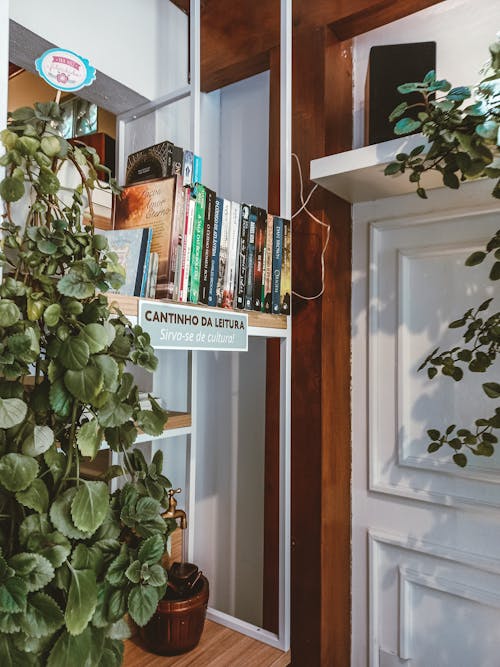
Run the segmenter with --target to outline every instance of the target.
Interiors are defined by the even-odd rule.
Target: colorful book
[[[169,170],[169,151],[172,144],[168,141],[164,141],[131,154],[127,157],[126,178],[126,185],[130,185],[148,180],[171,176],[171,165]]]
[[[191,188],[187,188],[186,193],[186,202],[185,221],[182,252],[180,280],[179,283],[179,301],[188,302],[188,294],[189,278],[193,227],[196,201]]]
[[[273,214],[267,214],[266,227],[266,239],[265,250],[264,269],[263,292],[263,311],[268,314],[272,313],[272,277],[273,273],[272,269],[273,257]]]
[[[157,252],[159,256],[157,291],[157,298],[166,298],[169,272],[169,258],[174,199],[175,178],[166,178],[132,185],[124,188],[120,198],[115,198],[114,227],[117,230],[151,227],[153,229],[151,243],[151,252]]]
[[[221,237],[223,220],[223,215],[224,201],[221,197],[216,197],[215,204],[212,242],[208,296],[208,306],[217,306],[217,287],[219,283],[218,279],[220,262]]]
[[[281,286],[280,284],[280,312],[283,314],[290,315],[291,291],[291,229],[290,220],[284,219],[283,220],[282,253]]]
[[[106,230],[98,230],[99,234],[107,238],[109,250],[117,254],[118,262],[125,272],[125,283],[113,293],[135,296],[144,296],[145,292],[147,279],[149,250],[151,242],[152,228],[142,228],[140,229]]]
[[[220,240],[219,244],[218,275],[216,289],[216,302],[212,305],[220,306],[222,305],[224,290],[224,285],[228,261],[230,233],[231,203],[228,199],[221,199],[222,203],[221,210],[221,225],[219,234]]]
[[[205,187],[198,183],[195,186],[195,195],[196,201],[195,206],[193,227],[189,281],[188,293],[190,302],[196,304],[199,298],[200,277],[201,263],[203,247],[203,236],[205,217],[206,195]]]
[[[272,314],[279,314],[281,307],[281,281],[282,259],[283,222],[283,218],[274,215],[273,230],[273,246],[272,269]]]
[[[197,155],[193,155],[193,164],[192,183],[202,183],[202,158]]]
[[[255,250],[255,237],[257,221],[258,211],[257,207],[251,206],[250,208],[247,252],[245,286],[245,291],[244,308],[248,310],[253,310],[253,305],[254,272]]]
[[[184,229],[185,209],[185,190],[183,186],[183,179],[182,175],[178,174],[173,177],[176,179],[174,206],[169,265],[169,276],[167,292],[167,298],[172,299],[177,299],[178,294],[178,256],[182,249],[182,237]]]
[[[237,306],[236,301],[236,292],[238,269],[240,232],[241,205],[237,202],[232,201],[230,205],[229,238],[228,241],[228,255],[225,269],[222,300],[219,305],[225,308],[232,308]]]
[[[208,303],[212,246],[213,238],[214,216],[216,197],[216,193],[209,188],[205,188],[206,192],[205,218],[204,223],[202,251],[202,255],[200,271],[200,284],[198,301],[203,304],[207,305]]]
[[[186,186],[191,186],[193,182],[193,162],[194,156],[192,151],[184,150],[183,155],[183,165],[182,169],[183,181]]]
[[[235,292],[236,292],[235,305],[237,309],[243,309],[245,305],[246,279],[247,257],[247,249],[249,237],[249,230],[250,206],[246,204],[241,204],[240,232],[239,236],[238,257]]]
[[[262,298],[266,239],[267,212],[263,209],[257,208],[257,218],[255,230],[255,248],[253,278],[253,309],[257,311],[262,311],[263,296]]]

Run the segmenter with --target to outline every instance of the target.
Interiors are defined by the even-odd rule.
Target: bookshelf
[[[218,437],[217,429],[213,429],[215,418],[208,413],[215,408],[212,397],[207,397],[206,392],[216,393],[220,388],[220,378],[212,383],[206,369],[217,372],[217,355],[234,370],[240,362],[228,362],[227,354],[238,358],[239,353],[225,352],[209,353],[198,350],[175,351],[171,350],[157,350],[160,364],[153,378],[153,393],[159,397],[165,396],[167,405],[176,399],[165,377],[172,372],[181,388],[172,390],[183,395],[184,405],[168,421],[164,432],[156,438],[140,434],[138,442],[151,444],[151,451],[161,447],[167,461],[184,448],[186,453],[185,497],[179,501],[188,514],[188,527],[184,535],[184,559],[199,563],[202,554],[196,546],[199,533],[210,539],[210,527],[207,523],[205,489],[198,490],[203,484],[204,469],[201,461],[216,456],[207,444],[207,429]],[[279,347],[279,401],[276,409],[278,413],[279,463],[279,521],[276,527],[278,550],[278,578],[276,585],[279,613],[277,632],[269,632],[258,625],[209,605],[206,618],[231,630],[245,635],[285,652],[289,650],[290,600],[290,441],[291,317],[271,315],[253,311],[234,311],[248,315],[249,357],[255,344],[259,351],[265,348],[266,340],[277,340]],[[117,117],[117,170],[119,181],[123,184],[127,154],[165,139],[169,139],[201,156],[205,164],[206,157],[200,138],[201,128],[207,129],[201,118],[202,97],[200,93],[200,13],[199,0],[190,0],[190,82],[157,99],[128,110]],[[282,114],[280,125],[281,144],[280,215],[290,219],[291,167],[291,104],[291,3],[281,0],[282,34],[281,106]],[[112,295],[108,298],[132,321],[136,321],[139,298]],[[181,121],[173,122],[178,134],[161,135],[158,129],[158,118],[175,117],[175,108],[183,110]],[[222,387],[224,400],[232,401],[228,421],[239,418],[240,409],[228,384]],[[265,373],[260,387],[248,383],[256,401],[266,393]],[[228,311],[197,305],[195,307],[223,313]],[[179,132],[179,125],[187,125],[189,117],[189,141],[185,128]],[[217,581],[211,581],[211,590],[217,587]],[[262,494],[263,481],[260,489],[253,491]],[[167,462],[166,473],[171,475]],[[207,114],[214,113],[210,106]],[[230,515],[233,508],[226,508]],[[185,113],[189,103],[189,115]],[[240,484],[235,478],[232,484]]]

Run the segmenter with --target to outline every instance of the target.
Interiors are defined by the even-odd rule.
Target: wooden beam
[[[292,666],[345,667],[350,663],[350,331],[351,230],[350,206],[318,188],[311,198],[310,207],[315,216],[329,224],[331,237],[325,256],[325,282],[323,296],[314,300],[293,299],[292,390]],[[315,156],[343,150],[351,146],[352,89],[350,45],[339,43],[328,28],[305,28],[294,31],[293,92],[293,150],[299,157],[303,169],[305,195],[313,187],[308,178],[309,160]],[[303,213],[293,221],[293,290],[307,296],[318,294],[322,290],[321,252],[326,239],[326,231]],[[299,181],[295,171],[292,198],[292,211],[299,208]]]
[[[368,10],[362,11],[348,16],[342,19],[333,21],[329,25],[339,40],[346,40],[389,23],[436,4],[444,0],[400,0],[397,2],[386,2],[379,5],[374,3],[374,6]]]
[[[279,0],[258,0],[203,0],[201,8],[201,89],[208,92],[261,72],[269,67],[269,52],[279,45]],[[435,4],[444,0],[346,0],[293,0],[294,30],[327,26],[332,28],[339,39],[346,39]],[[177,6],[182,7],[184,1],[176,0]]]
[[[266,346],[266,395],[265,470],[264,488],[266,510],[264,514],[264,554],[263,577],[263,628],[274,633],[279,633],[279,597],[276,583],[279,579],[280,466],[280,347],[280,339],[268,339]],[[279,214],[280,195],[280,51],[278,47],[270,52],[269,145],[268,188],[268,211]]]

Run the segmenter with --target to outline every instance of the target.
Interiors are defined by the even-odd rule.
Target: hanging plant
[[[4,267],[0,288],[0,665],[65,667],[69,664],[114,666],[122,663],[123,639],[129,632],[123,616],[128,613],[138,625],[145,625],[165,592],[166,578],[161,562],[172,523],[161,518],[170,482],[163,475],[163,456],[158,452],[148,467],[140,451],[131,449],[140,429],[154,436],[163,432],[167,414],[151,395],[149,409],[142,408],[130,366],[139,366],[153,372],[158,364],[148,336],[115,308],[105,292],[122,284],[123,274],[115,254],[109,251],[105,237],[95,232],[93,222],[92,190],[97,186],[119,192],[115,182],[100,183],[96,174],[109,173],[93,148],[68,142],[56,133],[62,119],[60,106],[51,102],[9,113],[8,128],[0,133],[5,152],[0,161],[7,171],[0,188],[5,208],[1,226],[4,242],[0,259]],[[81,461],[95,458],[103,442],[123,456],[123,466],[112,466],[101,479],[90,481],[80,477]],[[78,176],[78,186],[69,190],[61,186],[60,175],[66,168]],[[123,488],[110,495],[108,483],[114,476],[125,476]],[[26,206],[14,203],[24,198]],[[18,215],[28,212],[21,223]]]
[[[500,41],[490,46],[490,61],[479,84],[473,89],[466,86],[452,87],[448,81],[436,79],[435,71],[429,72],[422,82],[404,84],[397,89],[403,94],[417,92],[422,95],[422,101],[413,105],[403,102],[391,113],[390,120],[398,119],[393,131],[401,135],[420,130],[429,143],[428,151],[424,143],[416,147],[408,154],[402,153],[384,169],[386,175],[409,172],[409,181],[415,184],[417,194],[422,198],[428,198],[421,181],[422,175],[429,171],[439,172],[446,187],[458,189],[462,182],[483,177],[500,179]],[[488,313],[495,299],[491,298],[472,308],[448,325],[452,329],[463,329],[461,343],[445,352],[437,348],[431,352],[419,367],[419,371],[426,369],[430,380],[440,373],[460,383],[466,372],[483,373],[494,366],[500,351],[500,312]],[[493,406],[487,413],[475,419],[474,427],[449,425],[440,429],[433,428],[426,431],[430,441],[427,449],[430,454],[439,451],[445,446],[451,448],[453,462],[462,468],[467,465],[469,455],[491,457],[499,438],[495,433],[500,427],[500,382],[482,383],[483,394],[494,401]],[[474,252],[466,261],[466,266],[476,266],[488,259],[489,280],[494,281],[500,279],[500,229],[489,241],[484,250]],[[500,198],[500,180],[496,180],[492,193],[493,197]],[[412,107],[419,109],[416,120],[404,115]],[[437,93],[447,93],[438,97],[433,97]]]

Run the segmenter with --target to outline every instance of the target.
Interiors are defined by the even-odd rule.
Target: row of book
[[[261,208],[224,199],[199,182],[191,183],[195,170],[188,151],[184,151],[178,158],[172,174],[142,181],[144,175],[156,175],[160,170],[148,170],[146,157],[129,156],[126,186],[121,197],[114,201],[114,230],[107,233],[110,247],[117,252],[127,275],[127,282],[120,291],[125,294],[230,308],[253,310],[277,314],[289,314],[291,290],[291,236],[290,221],[270,214]]]

